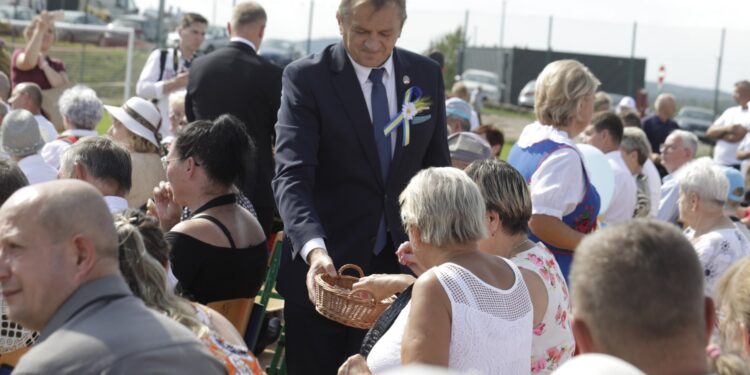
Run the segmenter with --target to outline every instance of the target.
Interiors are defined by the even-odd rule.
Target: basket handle
[[[339,275],[343,275],[343,273],[347,270],[351,269],[357,271],[359,275],[358,277],[360,278],[364,277],[364,274],[362,268],[355,264],[346,264],[341,267],[340,267],[338,271]]]

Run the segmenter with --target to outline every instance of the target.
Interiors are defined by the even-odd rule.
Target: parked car
[[[501,97],[501,91],[504,86],[500,81],[498,74],[488,71],[473,69],[469,69],[464,71],[462,75],[455,78],[463,82],[470,94],[474,89],[481,88],[483,103],[488,103],[494,105],[499,105]]]
[[[677,115],[674,119],[680,128],[691,132],[697,135],[702,140],[706,140],[705,134],[707,130],[713,123],[715,119],[714,111],[700,107],[684,106],[679,111]]]
[[[118,28],[132,28],[134,31],[135,40],[144,40],[155,43],[157,30],[156,29],[156,21],[146,17],[138,15],[126,15],[117,18],[107,25],[109,29]],[[128,41],[128,34],[119,32],[108,31],[102,44],[108,46],[126,46]]]
[[[4,20],[13,20],[30,21],[35,14],[31,8],[24,6],[0,5],[0,18]],[[12,26],[8,23],[0,22],[0,33],[7,35],[12,35],[16,37],[22,37],[24,32],[25,26]]]
[[[535,92],[536,80],[531,80],[522,88],[519,94],[518,101],[518,105],[520,106],[532,108],[534,107],[535,99]]]
[[[56,27],[57,39],[61,41],[76,43],[101,44],[105,37],[105,33],[101,31],[72,29],[68,26],[93,25],[104,26],[105,22],[93,15],[80,11],[71,11],[67,10],[63,12],[63,20],[55,22]]]
[[[199,49],[199,52],[206,54],[211,52],[219,48],[226,46],[229,42],[230,38],[226,27],[210,25],[206,31],[205,38]]]
[[[298,49],[296,44],[290,41],[274,39],[270,39],[263,42],[259,54],[282,68],[284,67],[293,61],[302,57],[302,52]]]

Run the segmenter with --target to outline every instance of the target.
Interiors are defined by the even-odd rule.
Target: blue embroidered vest
[[[509,155],[508,162],[521,173],[529,184],[532,176],[548,156],[558,150],[573,147],[547,139],[524,148],[514,145]],[[561,218],[564,223],[575,230],[582,233],[591,233],[596,227],[596,217],[600,207],[600,197],[587,175],[586,169],[581,161],[586,191],[582,200],[572,212]],[[530,231],[529,239],[535,242],[541,241],[553,252],[564,276],[567,281],[573,254],[572,249],[563,249],[555,247],[541,240]]]

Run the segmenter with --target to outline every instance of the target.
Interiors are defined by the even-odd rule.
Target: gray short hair
[[[186,94],[186,90],[180,90],[174,92],[169,95],[168,100],[170,108],[174,105],[179,105],[184,108],[185,104]]]
[[[496,211],[501,220],[503,230],[509,235],[524,234],[528,233],[528,225],[532,212],[532,205],[530,195],[526,181],[518,171],[505,161],[499,160],[479,160],[471,163],[465,171],[477,184],[485,201],[486,210]]]
[[[705,337],[704,279],[702,266],[693,247],[683,234],[672,224],[652,219],[636,219],[624,223],[612,225],[585,237],[576,249],[570,274],[573,315],[586,323],[595,342],[601,343],[603,352],[628,360],[641,357],[642,343],[660,342],[665,352],[680,351],[672,340],[677,338],[692,337],[704,343]],[[653,350],[655,345],[649,345],[647,350]]]
[[[258,3],[254,1],[246,1],[238,4],[234,7],[230,22],[233,29],[236,29],[242,26],[259,22],[264,22],[268,19],[266,13],[263,7]]]
[[[727,192],[729,189],[729,184],[722,167],[717,165],[709,157],[703,157],[698,159],[691,161],[680,168],[677,172],[674,177],[680,188],[680,192],[686,194],[696,193],[700,198],[714,201],[723,205],[727,199]]]
[[[103,115],[103,106],[101,101],[94,90],[84,85],[77,85],[64,91],[60,97],[58,102],[61,114],[67,119],[68,123],[76,128],[89,130],[93,130],[101,120]]]
[[[538,120],[545,125],[553,125],[559,127],[565,127],[578,115],[584,99],[595,94],[600,82],[589,70],[586,66],[575,60],[558,60],[547,65],[537,78],[535,90],[535,112]]]
[[[669,100],[676,104],[676,101],[675,96],[669,93],[663,93],[659,95],[658,95],[654,103],[654,109],[658,111],[658,110],[665,100]]]
[[[682,140],[683,147],[688,148],[691,152],[693,158],[697,153],[699,141],[696,135],[688,131],[680,129],[678,129],[671,132],[668,136],[673,136],[678,138]]]
[[[132,164],[129,152],[114,141],[106,137],[94,136],[84,138],[74,144],[63,152],[60,159],[60,172],[62,178],[71,178],[74,165],[79,164],[86,168],[87,172],[95,179],[115,182],[121,190],[128,192],[132,186]]]
[[[412,227],[418,228],[420,232],[420,241],[435,246],[442,246],[458,244],[479,240],[485,237],[486,231],[484,220],[485,207],[484,200],[476,184],[461,170],[450,167],[433,167],[421,171],[413,177],[399,197],[402,221],[407,231]]]
[[[627,127],[623,129],[623,137],[619,147],[627,152],[637,151],[638,155],[638,161],[639,165],[643,166],[650,156],[652,152],[650,144],[646,134],[642,129],[634,127]]]
[[[367,3],[371,4],[376,11],[379,10],[388,3],[394,3],[399,8],[401,15],[401,26],[403,26],[407,18],[406,5],[406,0],[341,0],[338,10],[338,13],[343,20],[346,20],[350,16],[352,8]]]

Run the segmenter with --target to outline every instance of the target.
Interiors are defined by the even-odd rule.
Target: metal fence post
[[[719,114],[719,105],[720,81],[722,66],[722,62],[723,58],[726,29],[722,27],[721,38],[719,56],[717,66],[717,72],[715,85],[714,98],[714,115]]]

